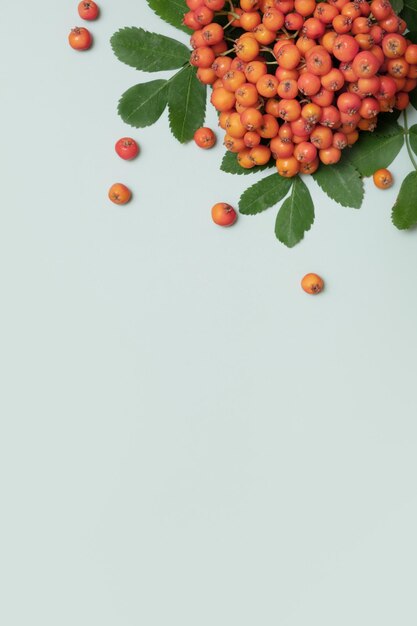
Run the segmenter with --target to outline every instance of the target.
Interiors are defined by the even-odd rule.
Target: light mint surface
[[[242,217],[232,229],[219,229],[210,220],[210,207],[219,200],[237,205],[240,194],[263,175],[239,177],[219,173],[222,145],[207,153],[170,138],[166,112],[157,125],[140,131],[125,126],[115,113],[118,99],[128,87],[148,77],[115,60],[109,44],[110,35],[122,26],[136,25],[174,37],[176,31],[153,16],[143,0],[103,1],[101,20],[89,24],[96,43],[88,53],[73,52],[66,43],[69,29],[79,23],[76,1],[49,6],[27,1],[2,4],[1,78],[0,337],[0,624],[9,626],[416,626],[417,499],[416,492],[417,232],[399,232],[391,225],[390,210],[400,185],[381,193],[367,179],[365,204],[360,211],[337,206],[310,180],[317,220],[300,245],[289,251],[274,239],[275,209],[254,217]],[[126,164],[114,154],[114,141],[125,135],[137,138],[142,150],[138,160]],[[107,190],[116,180],[131,186],[135,199],[124,208],[107,201]],[[309,298],[298,286],[303,274],[318,271],[326,281],[325,293]],[[398,182],[411,168],[405,150],[391,167]],[[210,109],[206,123],[215,126],[216,114]]]

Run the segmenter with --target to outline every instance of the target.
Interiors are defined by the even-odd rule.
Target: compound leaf
[[[187,33],[193,32],[183,24],[183,20],[184,16],[189,10],[184,0],[146,0],[151,9],[163,20],[177,28]]]
[[[277,238],[288,247],[292,247],[302,240],[305,232],[309,230],[314,221],[314,205],[309,190],[299,176],[293,179],[293,183],[290,196],[285,200],[280,209],[277,216],[275,228],[275,233]]]
[[[290,179],[284,178],[275,173],[267,177],[256,183],[246,190],[242,195],[239,202],[239,212],[246,215],[255,215],[265,210],[274,205],[287,195],[292,183]]]
[[[358,171],[352,164],[345,160],[341,160],[338,164],[321,167],[313,174],[313,177],[325,193],[331,198],[343,206],[347,207],[360,208],[362,204],[364,196],[364,188],[363,181]]]
[[[151,125],[157,121],[164,111],[167,104],[168,92],[168,80],[155,80],[145,83],[136,85],[127,90],[122,96],[119,102],[118,108],[118,112],[125,123],[137,128],[142,128]]]
[[[416,200],[417,196],[417,172],[415,171],[407,175],[403,182],[397,199],[392,211],[392,220],[395,226],[399,229],[408,229],[417,224],[417,204]]]
[[[168,102],[169,108],[169,119],[171,131],[178,141],[184,143],[192,139],[196,130],[203,125],[205,117],[206,105],[206,86],[199,81],[196,76],[196,68],[191,66],[187,66],[173,77],[169,82]]]
[[[180,68],[183,65],[189,60],[190,52],[185,45],[171,38],[161,35],[149,32],[141,28],[133,27],[126,27],[114,33],[110,40],[113,51],[119,60],[139,70],[150,72],[155,72]]]

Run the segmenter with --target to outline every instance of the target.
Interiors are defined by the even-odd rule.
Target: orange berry
[[[253,148],[259,145],[261,141],[261,136],[255,131],[248,131],[243,138],[245,146],[248,148]]]
[[[237,158],[238,163],[242,168],[246,169],[250,169],[254,167],[256,162],[252,159],[251,154],[251,149],[246,147],[239,152],[238,151]]]
[[[235,223],[237,217],[237,213],[233,207],[226,203],[217,203],[212,207],[211,212],[212,218],[214,223],[221,226],[230,226]]]
[[[240,118],[242,123],[246,130],[251,131],[257,130],[262,126],[263,120],[263,116],[261,112],[257,109],[253,107],[249,107],[241,114]]]
[[[258,56],[260,49],[260,44],[254,38],[250,37],[245,37],[241,36],[236,42],[235,47],[236,56],[240,59],[245,62],[250,62],[254,60]]]
[[[230,111],[234,106],[236,102],[236,99],[234,94],[223,87],[220,87],[212,91],[211,98],[211,102],[216,109],[221,112],[224,111]]]
[[[283,177],[290,178],[296,176],[300,169],[300,164],[298,160],[293,156],[286,158],[278,158],[276,161],[276,165],[279,175]]]
[[[194,135],[194,140],[197,145],[201,148],[206,149],[210,149],[215,145],[216,141],[216,136],[211,128],[203,127],[197,130]]]
[[[129,202],[132,196],[132,194],[128,187],[121,183],[114,183],[110,188],[108,192],[108,196],[110,200],[114,203],[119,205],[123,205]]]
[[[393,182],[393,177],[391,173],[388,169],[383,168],[376,171],[373,175],[373,180],[375,185],[380,189],[386,189],[392,186]]]
[[[304,291],[309,294],[314,295],[318,294],[322,291],[324,286],[324,282],[322,278],[318,275],[314,273],[307,273],[303,278],[301,282],[301,286]]]
[[[227,150],[233,153],[238,153],[246,148],[246,144],[242,138],[236,138],[226,133],[223,143]]]
[[[231,136],[238,139],[243,138],[246,132],[247,128],[242,123],[240,114],[236,112],[231,113],[226,122],[226,132]]]
[[[271,149],[264,145],[259,145],[251,149],[250,154],[250,158],[254,161],[255,165],[264,165],[268,163],[271,157]]]

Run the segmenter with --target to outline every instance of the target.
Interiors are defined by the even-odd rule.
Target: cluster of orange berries
[[[211,102],[219,113],[219,125],[225,132],[224,144],[228,150],[236,154],[240,167],[247,168],[266,164],[273,158],[280,176],[293,177],[298,173],[313,174],[321,164],[334,164],[340,160],[343,149],[354,144],[358,139],[360,131],[371,131],[376,128],[378,113],[405,109],[409,103],[409,94],[417,85],[417,46],[406,38],[407,25],[393,10],[389,0],[242,0],[236,5],[237,0],[185,0],[189,9],[184,18],[184,23],[195,31],[190,39],[193,51],[189,62],[197,68],[197,76],[202,83],[212,86]]]

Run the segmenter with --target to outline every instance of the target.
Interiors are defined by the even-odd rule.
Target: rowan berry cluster
[[[212,86],[211,102],[219,113],[219,125],[226,133],[224,143],[227,149],[236,154],[239,163],[244,169],[266,164],[273,158],[280,176],[293,177],[298,173],[313,174],[321,164],[334,164],[340,160],[343,149],[354,144],[358,139],[360,131],[372,131],[377,127],[378,113],[405,109],[409,102],[409,94],[417,85],[417,46],[407,39],[407,25],[393,10],[389,0],[239,0],[185,0],[189,9],[184,18],[184,23],[195,31],[191,38],[192,51],[190,63],[197,68],[199,81]]]

